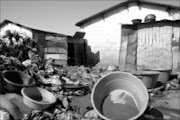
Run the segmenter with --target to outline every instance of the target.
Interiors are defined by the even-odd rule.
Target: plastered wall
[[[121,46],[120,44],[121,42],[121,24],[132,24],[131,20],[134,19],[142,19],[142,22],[144,22],[144,18],[149,14],[155,14],[156,16],[156,20],[158,21],[164,19],[172,20],[175,19],[180,19],[180,13],[176,11],[169,11],[168,13],[166,8],[153,6],[146,5],[136,6],[138,5],[134,3],[129,5],[127,8],[121,8],[111,12],[99,18],[95,22],[91,21],[82,26],[81,31],[86,33],[84,38],[88,40],[88,45],[92,47],[91,48],[92,52],[97,53],[99,50],[100,54],[100,60],[99,64],[107,66],[108,65],[118,65],[119,50]]]

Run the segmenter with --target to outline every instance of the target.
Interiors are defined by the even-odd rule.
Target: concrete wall
[[[89,40],[88,41],[88,45],[91,47],[91,51],[95,54],[97,54],[99,51],[100,53],[100,61],[102,61],[98,64],[103,65],[114,65],[118,64],[118,57],[120,45],[120,38],[121,28],[120,30],[121,25],[119,23],[115,24],[112,24],[108,22],[102,20],[84,29],[85,30],[87,34],[85,35],[85,39]],[[111,58],[111,61],[108,59]]]
[[[149,14],[155,14],[156,16],[156,20],[158,21],[164,19],[172,20],[175,19],[180,19],[180,12],[177,13],[177,11],[170,10],[168,14],[167,9],[167,8],[145,5],[137,6],[137,4],[133,3],[126,6],[128,7],[124,7],[115,10],[94,20],[89,22],[82,26],[81,31],[86,33],[84,38],[88,40],[88,45],[92,47],[91,48],[92,52],[97,53],[99,50],[100,56],[100,60],[99,64],[102,65],[118,65],[119,50],[121,45],[120,46],[121,40],[121,24],[131,24],[131,20],[134,19],[142,19],[144,23],[144,18]]]
[[[4,33],[8,30],[13,31],[17,31],[20,35],[25,37],[26,36],[30,37],[31,39],[33,36],[33,35],[32,31],[18,26],[10,23],[6,25],[0,29],[0,36],[2,36],[6,34]]]

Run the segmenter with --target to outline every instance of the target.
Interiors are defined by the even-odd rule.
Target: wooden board
[[[58,47],[46,47],[45,49],[45,53],[62,53],[67,54],[67,49],[62,48]]]
[[[47,35],[45,39],[48,41],[57,41],[66,42],[67,41],[67,37],[59,37],[51,36]]]
[[[126,71],[136,70],[136,60],[137,46],[137,35],[135,30],[134,32],[131,33],[133,34],[128,35],[128,40],[127,51],[126,66]]]
[[[45,59],[49,59],[50,58],[58,60],[67,60],[67,54],[45,54]]]
[[[55,60],[55,64],[58,65],[67,65],[67,60]]]
[[[121,71],[127,71],[136,70],[136,61],[137,45],[137,26],[135,25],[122,25],[121,32],[122,37],[121,42],[119,58],[119,66]]]
[[[67,45],[68,47],[67,42],[62,42],[56,41],[58,42],[52,41],[47,41],[46,43],[46,47],[60,47],[66,49],[67,49]]]
[[[122,36],[121,43],[120,51],[119,60],[119,69],[122,71],[124,71],[126,66],[126,62],[127,50],[128,40],[128,36]]]

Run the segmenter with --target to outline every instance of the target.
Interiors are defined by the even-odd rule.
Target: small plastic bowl
[[[26,88],[23,88],[21,91],[22,96],[23,94],[23,101],[25,105],[31,108],[38,110],[44,110],[48,108],[53,104],[55,103],[57,99],[56,98],[52,93],[42,88],[38,87],[30,87]]]

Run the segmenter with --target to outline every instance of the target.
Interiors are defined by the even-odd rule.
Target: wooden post
[[[128,36],[122,36],[121,43],[120,53],[119,58],[119,65],[120,71],[124,71],[126,66],[126,62],[127,50],[128,40]]]

